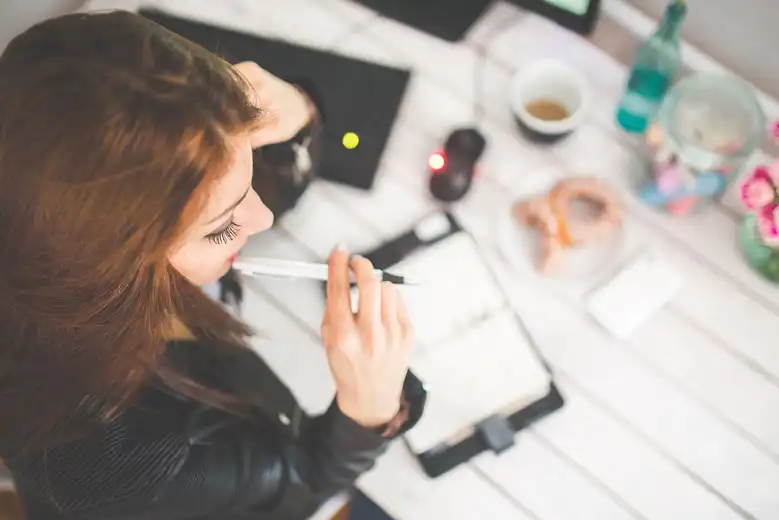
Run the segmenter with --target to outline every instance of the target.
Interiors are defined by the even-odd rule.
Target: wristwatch
[[[404,395],[402,396],[399,410],[391,420],[387,423],[374,430],[385,438],[392,438],[397,436],[407,422],[409,417],[409,410],[410,406]]]
[[[425,407],[427,396],[427,389],[420,379],[410,370],[408,370],[404,381],[399,410],[393,418],[384,425],[373,430],[386,439],[392,439],[404,433],[415,426],[422,416]]]

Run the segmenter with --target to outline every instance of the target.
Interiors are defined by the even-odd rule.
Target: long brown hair
[[[260,119],[241,76],[218,57],[133,13],[119,11],[95,14],[73,14],[45,21],[13,39],[0,58],[0,399],[0,447],[25,439],[27,446],[51,439],[52,429],[64,435],[80,407],[97,403],[100,417],[109,418],[129,404],[142,384],[156,379],[196,400],[227,406],[227,397],[187,379],[164,363],[165,332],[175,315],[199,337],[240,346],[249,331],[173,269],[166,259],[170,250],[201,209],[209,187],[231,163],[226,136],[251,129]]]

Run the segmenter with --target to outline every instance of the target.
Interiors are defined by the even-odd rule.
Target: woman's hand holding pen
[[[382,282],[376,278],[371,261],[358,257],[350,261],[348,252],[339,246],[330,255],[326,308],[321,331],[331,371],[335,379],[338,405],[342,412],[356,422],[368,428],[380,427],[390,421],[400,409],[403,383],[409,367],[413,337],[413,330],[401,296],[395,286],[388,282]],[[356,280],[360,296],[358,312],[353,314],[350,295],[350,266]]]

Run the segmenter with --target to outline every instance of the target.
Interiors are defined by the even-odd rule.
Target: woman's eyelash
[[[234,240],[237,236],[241,226],[233,221],[231,221],[223,230],[207,235],[207,239],[211,242],[215,244],[225,244],[230,241]]]

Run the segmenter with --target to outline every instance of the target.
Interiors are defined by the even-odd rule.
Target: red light
[[[428,163],[431,169],[435,171],[439,171],[444,168],[446,163],[444,155],[440,153],[436,153],[431,155],[429,159]]]

